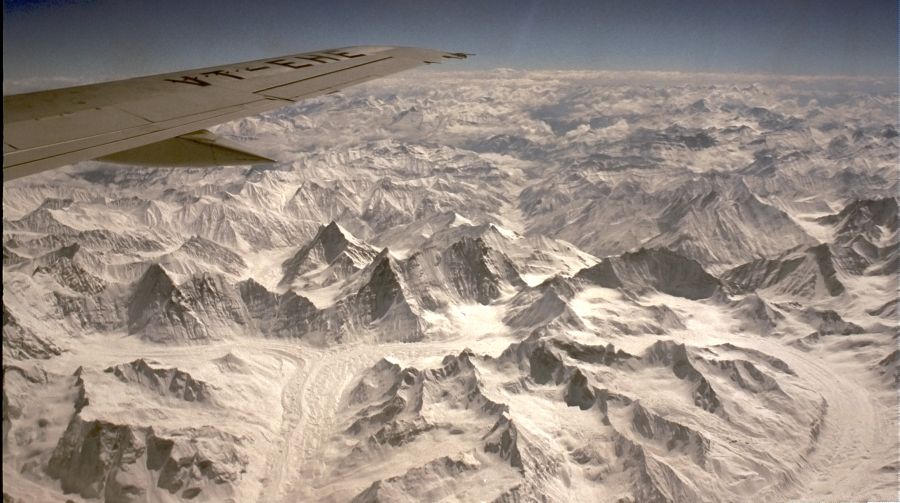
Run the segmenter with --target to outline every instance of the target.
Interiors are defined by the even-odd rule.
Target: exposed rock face
[[[511,306],[505,321],[509,326],[519,328],[549,326],[561,326],[576,329],[581,329],[585,327],[584,322],[571,307],[569,302],[575,294],[575,289],[566,278],[553,277],[537,286],[523,290],[512,299]]]
[[[621,349],[617,349],[610,343],[605,346],[600,346],[588,345],[573,341],[562,339],[552,339],[553,346],[562,350],[569,356],[579,361],[609,366],[615,363],[624,362],[635,357]]]
[[[776,393],[782,396],[786,396],[783,390],[781,389],[776,380],[763,371],[752,362],[744,360],[731,360],[722,359],[709,361],[711,367],[715,368],[737,386],[744,390],[754,393],[764,393],[771,392]]]
[[[24,263],[28,261],[28,259],[9,248],[5,242],[3,245],[3,266],[8,267],[18,265]]]
[[[733,180],[711,180],[709,188],[677,198],[663,211],[659,224],[662,234],[644,243],[645,248],[664,247],[684,256],[699,261],[702,265],[719,267],[762,255],[771,255],[793,247],[814,244],[814,240],[784,212],[762,201],[741,179]]]
[[[216,332],[227,334],[242,334],[248,323],[248,317],[246,308],[232,285],[222,276],[209,274],[191,276],[188,281],[178,286],[192,310],[196,313],[208,328],[214,338],[221,338]]]
[[[506,410],[506,406],[495,402],[484,395],[472,360],[474,356],[471,352],[465,351],[457,355],[448,355],[443,359],[441,367],[422,371],[413,368],[401,369],[396,364],[383,360],[374,366],[352,391],[350,403],[354,407],[364,406],[355,413],[354,420],[347,430],[352,436],[365,438],[363,445],[371,446],[387,444],[397,446],[413,441],[418,435],[443,426],[430,420],[430,410],[439,407],[470,410],[474,413],[495,416]]]
[[[317,271],[319,277],[309,280],[324,286],[345,279],[366,266],[376,256],[376,252],[369,246],[353,237],[350,233],[333,221],[326,226],[321,227],[311,242],[302,248],[293,256],[282,264],[283,275],[281,285],[291,285],[303,276]]]
[[[399,303],[408,309],[408,304],[405,303],[404,293],[400,278],[392,261],[386,253],[382,253],[372,265],[370,279],[356,294],[354,303],[362,308],[364,315],[369,321],[378,319],[386,315],[395,305]]]
[[[106,229],[89,229],[72,234],[68,233],[62,235],[54,234],[28,239],[14,239],[10,241],[12,247],[28,255],[39,256],[43,254],[74,243],[85,249],[97,252],[126,253],[141,252],[148,253],[161,252],[166,248],[158,240],[125,232],[119,232]]]
[[[291,291],[280,295],[269,291],[251,278],[238,284],[238,290],[242,299],[257,330],[266,335],[282,337],[300,337],[312,331],[315,326],[319,312],[309,300]]]
[[[340,320],[351,326],[375,328],[382,337],[401,340],[415,340],[421,337],[422,327],[418,314],[418,308],[408,290],[396,264],[385,248],[363,272],[364,277],[368,273],[368,279],[355,294],[335,306],[335,312]],[[377,322],[377,327],[372,326]]]
[[[877,366],[879,372],[887,377],[889,381],[893,381],[894,385],[900,384],[900,350],[895,350],[877,362]]]
[[[38,335],[28,328],[19,324],[15,315],[9,309],[4,301],[3,306],[3,358],[23,359],[36,358],[46,359],[61,354],[62,350],[51,340]]]
[[[871,200],[856,200],[847,205],[842,211],[837,214],[820,218],[819,222],[832,226],[835,230],[835,240],[833,246],[835,251],[836,259],[844,270],[854,274],[885,275],[895,274],[900,263],[898,256],[900,245],[898,241],[898,207],[896,197]]]
[[[678,178],[667,177],[665,188],[657,187],[651,176],[643,182],[632,179],[622,182],[585,176],[577,169],[566,178],[559,176],[547,179],[524,190],[520,205],[534,221],[530,226],[534,231],[565,239],[598,256],[613,256],[638,248],[665,248],[697,261],[708,270],[717,271],[762,256],[774,255],[796,246],[809,246],[816,243],[788,214],[760,197],[756,188],[751,190],[744,176],[711,176],[700,178],[687,174]],[[653,170],[653,165],[644,155],[607,156],[592,163],[606,169]],[[590,222],[603,222],[602,226],[592,227]]]
[[[518,431],[514,423],[510,418],[508,414],[502,414],[488,433],[484,438],[484,451],[497,454],[503,459],[508,461],[510,465],[516,468],[523,469],[523,463],[522,456],[518,446]]]
[[[404,375],[412,375],[413,369],[404,370],[396,363],[383,358],[370,369],[360,379],[349,395],[349,401],[351,405],[364,404],[390,395],[396,392],[401,383],[409,380]]]
[[[700,466],[705,465],[710,446],[710,441],[698,432],[681,424],[666,419],[648,410],[638,401],[632,404],[632,421],[631,425],[634,431],[645,438],[664,444],[666,451],[678,450],[686,453]]]
[[[190,402],[197,401],[202,402],[210,399],[210,393],[209,386],[204,382],[193,379],[191,375],[176,368],[162,369],[156,369],[152,367],[143,359],[138,359],[126,364],[122,364],[107,368],[105,371],[113,374],[122,381],[128,383],[135,383],[161,394],[181,399]]]
[[[124,501],[145,495],[146,488],[134,485],[128,466],[134,464],[146,454],[146,445],[143,433],[127,426],[108,423],[101,421],[85,421],[76,415],[61,439],[47,466],[47,473],[52,477],[60,480],[64,493],[76,493],[86,498],[102,498],[106,501]]]
[[[332,305],[319,309],[306,298],[291,291],[281,294],[273,293],[251,279],[238,284],[239,294],[256,326],[263,334],[282,337],[311,337],[315,340],[340,341],[348,333],[360,334],[388,340],[415,340],[421,336],[422,328],[418,305],[410,294],[400,273],[398,265],[385,249],[380,253],[345,286],[346,295]]]
[[[717,279],[703,270],[699,263],[665,249],[642,249],[637,252],[624,254],[618,257],[609,258],[597,265],[579,272],[575,277],[584,281],[608,288],[620,288],[624,286],[638,290],[655,289],[663,293],[690,299],[708,298],[716,292],[720,285]]]
[[[503,288],[525,286],[514,264],[506,255],[488,246],[482,237],[464,237],[445,250],[441,251],[431,248],[410,257],[403,265],[405,276],[416,292],[422,292],[422,304],[424,308],[435,309],[443,307],[453,300],[472,301],[486,305],[500,296]]]
[[[68,225],[61,223],[54,210],[42,206],[20,219],[15,221],[9,222],[4,219],[4,229],[37,231],[47,234],[55,234],[59,235],[74,234],[78,232]]]
[[[872,241],[878,241],[886,233],[898,230],[898,206],[896,198],[857,200],[853,201],[838,213],[817,219],[820,223],[836,226],[840,237],[845,239],[854,234],[863,236]]]
[[[675,343],[671,341],[658,341],[648,348],[643,357],[649,364],[666,366],[671,367],[674,375],[680,379],[692,382],[694,386],[693,393],[694,404],[698,407],[712,413],[725,415],[725,411],[718,395],[707,380],[694,366],[691,362],[685,345]]]
[[[423,466],[412,469],[402,475],[374,482],[370,487],[352,499],[352,503],[372,503],[388,501],[405,501],[433,499],[443,496],[450,497],[459,497],[469,493],[475,498],[475,493],[466,488],[467,484],[479,483],[479,469],[483,465],[471,454],[462,454],[454,457],[444,456],[431,461]]]
[[[349,212],[356,207],[356,203],[343,191],[341,184],[336,187],[317,181],[305,179],[286,203],[283,211],[292,218],[307,220],[313,222],[332,222]]]
[[[5,454],[9,431],[12,425],[12,420],[18,415],[18,411],[10,411],[10,404],[6,392],[5,386],[2,391],[2,445],[3,451]],[[5,371],[4,373],[4,383],[5,381]]]
[[[771,368],[783,373],[790,375],[796,375],[795,371],[784,361],[772,355],[750,348],[737,346],[731,343],[725,343],[714,347],[718,348],[722,348],[729,351],[735,351],[755,360],[763,362]]]
[[[615,452],[618,457],[623,458],[628,469],[633,472],[636,480],[631,487],[633,500],[657,503],[700,501],[700,496],[692,483],[682,477],[668,465],[659,461],[654,455],[648,454],[645,448],[620,434],[616,434]]]
[[[597,399],[596,395],[589,385],[587,379],[580,370],[576,370],[571,379],[566,389],[565,401],[568,406],[577,406],[582,410],[590,409],[594,404]]]
[[[472,408],[491,416],[495,416],[508,409],[505,405],[498,403],[486,396],[475,365],[473,361],[476,357],[470,350],[466,350],[456,355],[448,355],[444,357],[439,368],[426,370],[424,376],[425,404],[449,401],[465,408]]]
[[[169,272],[177,274],[189,275],[215,271],[234,277],[241,277],[246,271],[247,265],[241,256],[228,248],[210,240],[199,236],[192,236],[176,250],[159,258],[158,263]]]
[[[832,310],[825,310],[823,311],[812,308],[807,308],[801,314],[801,318],[812,326],[816,330],[815,335],[844,335],[859,334],[865,331],[862,327],[854,323],[845,321],[838,313]]]
[[[83,420],[80,414],[76,414],[60,440],[47,465],[47,473],[52,477],[60,480],[63,492],[77,494],[85,498],[99,498],[107,502],[125,502],[156,499],[157,491],[162,490],[183,499],[211,500],[229,494],[228,486],[236,482],[247,461],[236,449],[241,440],[210,429],[194,431],[191,439],[175,436],[158,436],[153,429],[112,423],[101,420]],[[212,487],[216,496],[211,498],[202,493]],[[224,447],[222,441],[232,443]]]
[[[296,236],[308,235],[304,225],[290,221],[262,208],[263,211],[246,204],[245,200],[230,193],[223,195],[219,193],[217,198],[200,198],[187,204],[183,204],[177,212],[172,215],[172,225],[182,229],[185,235],[197,235],[234,249],[241,249],[250,246],[267,249],[291,245]],[[187,197],[195,197],[192,193]]]
[[[77,242],[69,242],[69,244],[60,247],[37,257],[31,261],[32,273],[45,272],[56,276],[60,284],[80,293],[95,294],[102,290],[106,283],[104,277],[110,268],[103,263],[103,253],[87,249]]]
[[[128,310],[128,327],[130,333],[149,332],[149,339],[162,341],[170,338],[164,329],[172,326],[178,335],[176,339],[193,340],[207,339],[209,335],[191,309],[185,297],[165,271],[160,266],[151,266],[136,285]]]
[[[823,244],[808,249],[791,251],[773,259],[760,259],[727,271],[722,277],[722,281],[733,291],[739,293],[770,289],[779,294],[805,298],[819,298],[823,296],[838,296],[844,292],[845,288],[838,277],[830,246]]]
[[[120,285],[114,284],[109,286],[97,295],[79,294],[68,291],[55,291],[53,294],[55,302],[62,314],[70,324],[81,330],[103,332],[122,330],[126,327],[128,303],[131,293],[129,289]]]
[[[79,294],[88,295],[97,295],[106,288],[107,284],[104,280],[90,273],[68,254],[54,254],[50,257],[44,256],[38,261],[46,264],[35,268],[32,274],[46,274],[51,276],[61,285]],[[77,245],[71,247],[77,249]]]
[[[870,315],[883,317],[894,320],[900,315],[900,299],[894,299],[876,308],[866,311]]]
[[[191,277],[188,282],[176,286],[162,267],[155,265],[150,267],[134,288],[127,311],[129,332],[157,342],[167,341],[194,342],[222,338],[223,334],[242,333],[249,321],[249,314],[232,286],[228,285],[222,277],[205,274]]]
[[[237,482],[247,463],[247,459],[238,449],[241,444],[241,440],[233,436],[207,428],[186,432],[188,435],[157,435],[151,431],[147,435],[148,454],[147,459],[147,469],[159,471],[157,486],[173,494],[180,494],[182,498],[188,499],[196,497],[206,489],[215,491],[213,498],[229,494],[228,486]]]
[[[575,278],[608,288],[619,288],[625,285],[617,275],[611,260],[605,260],[594,266],[579,271]]]
[[[485,139],[479,138],[467,147],[473,151],[480,152],[512,153],[523,154],[531,158],[541,158],[547,154],[538,144],[522,136],[507,134],[498,134]]]
[[[779,322],[784,319],[784,315],[756,294],[750,294],[740,300],[733,303],[736,310],[745,321],[744,326],[757,332],[763,334],[767,334],[775,330]]]
[[[455,288],[462,298],[472,298],[482,304],[487,304],[501,295],[501,287],[508,285],[515,287],[521,287],[525,284],[520,278],[514,264],[504,255],[489,248],[481,238],[471,239],[466,238],[453,244],[448,252],[444,254],[442,264],[446,273],[446,277],[452,281]]]

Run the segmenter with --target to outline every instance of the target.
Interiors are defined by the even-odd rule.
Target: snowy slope
[[[275,166],[213,169],[114,168],[95,161],[4,183],[3,410],[4,501],[665,501],[897,500],[898,260],[896,90],[862,79],[594,72],[490,72],[410,74],[220,126],[216,129],[280,161]]]

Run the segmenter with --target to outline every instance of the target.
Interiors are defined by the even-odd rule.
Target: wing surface
[[[163,160],[171,165],[237,164],[269,161],[214,136],[204,129],[213,125],[269,110],[425,64],[465,58],[466,54],[407,47],[347,47],[103,83],[3,97],[3,177],[7,180],[85,160],[100,158],[116,162],[157,165]],[[179,162],[178,145],[186,145],[184,162]],[[211,158],[205,160],[203,152],[211,152]]]

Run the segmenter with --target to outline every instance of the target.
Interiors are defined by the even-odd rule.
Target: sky
[[[418,0],[239,1],[99,0],[4,0],[3,39],[4,89],[10,81],[89,82],[152,74],[350,45],[410,45],[474,53],[478,56],[455,65],[468,70],[489,68],[642,70],[809,75],[873,76],[898,78],[898,2],[894,0],[671,0],[554,0],[449,0],[437,2]]]

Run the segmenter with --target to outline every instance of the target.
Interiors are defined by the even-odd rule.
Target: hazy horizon
[[[280,1],[252,5],[233,1],[218,2],[214,10],[201,2],[31,1],[4,1],[4,83],[30,79],[92,82],[349,45],[410,45],[476,53],[465,65],[466,69],[581,69],[623,71],[665,71],[739,74],[871,77],[897,80],[897,3],[888,1],[847,2],[682,2],[676,7],[661,1],[613,2],[482,2],[468,1],[447,5],[400,1],[377,7],[364,2],[344,0],[325,5]]]

